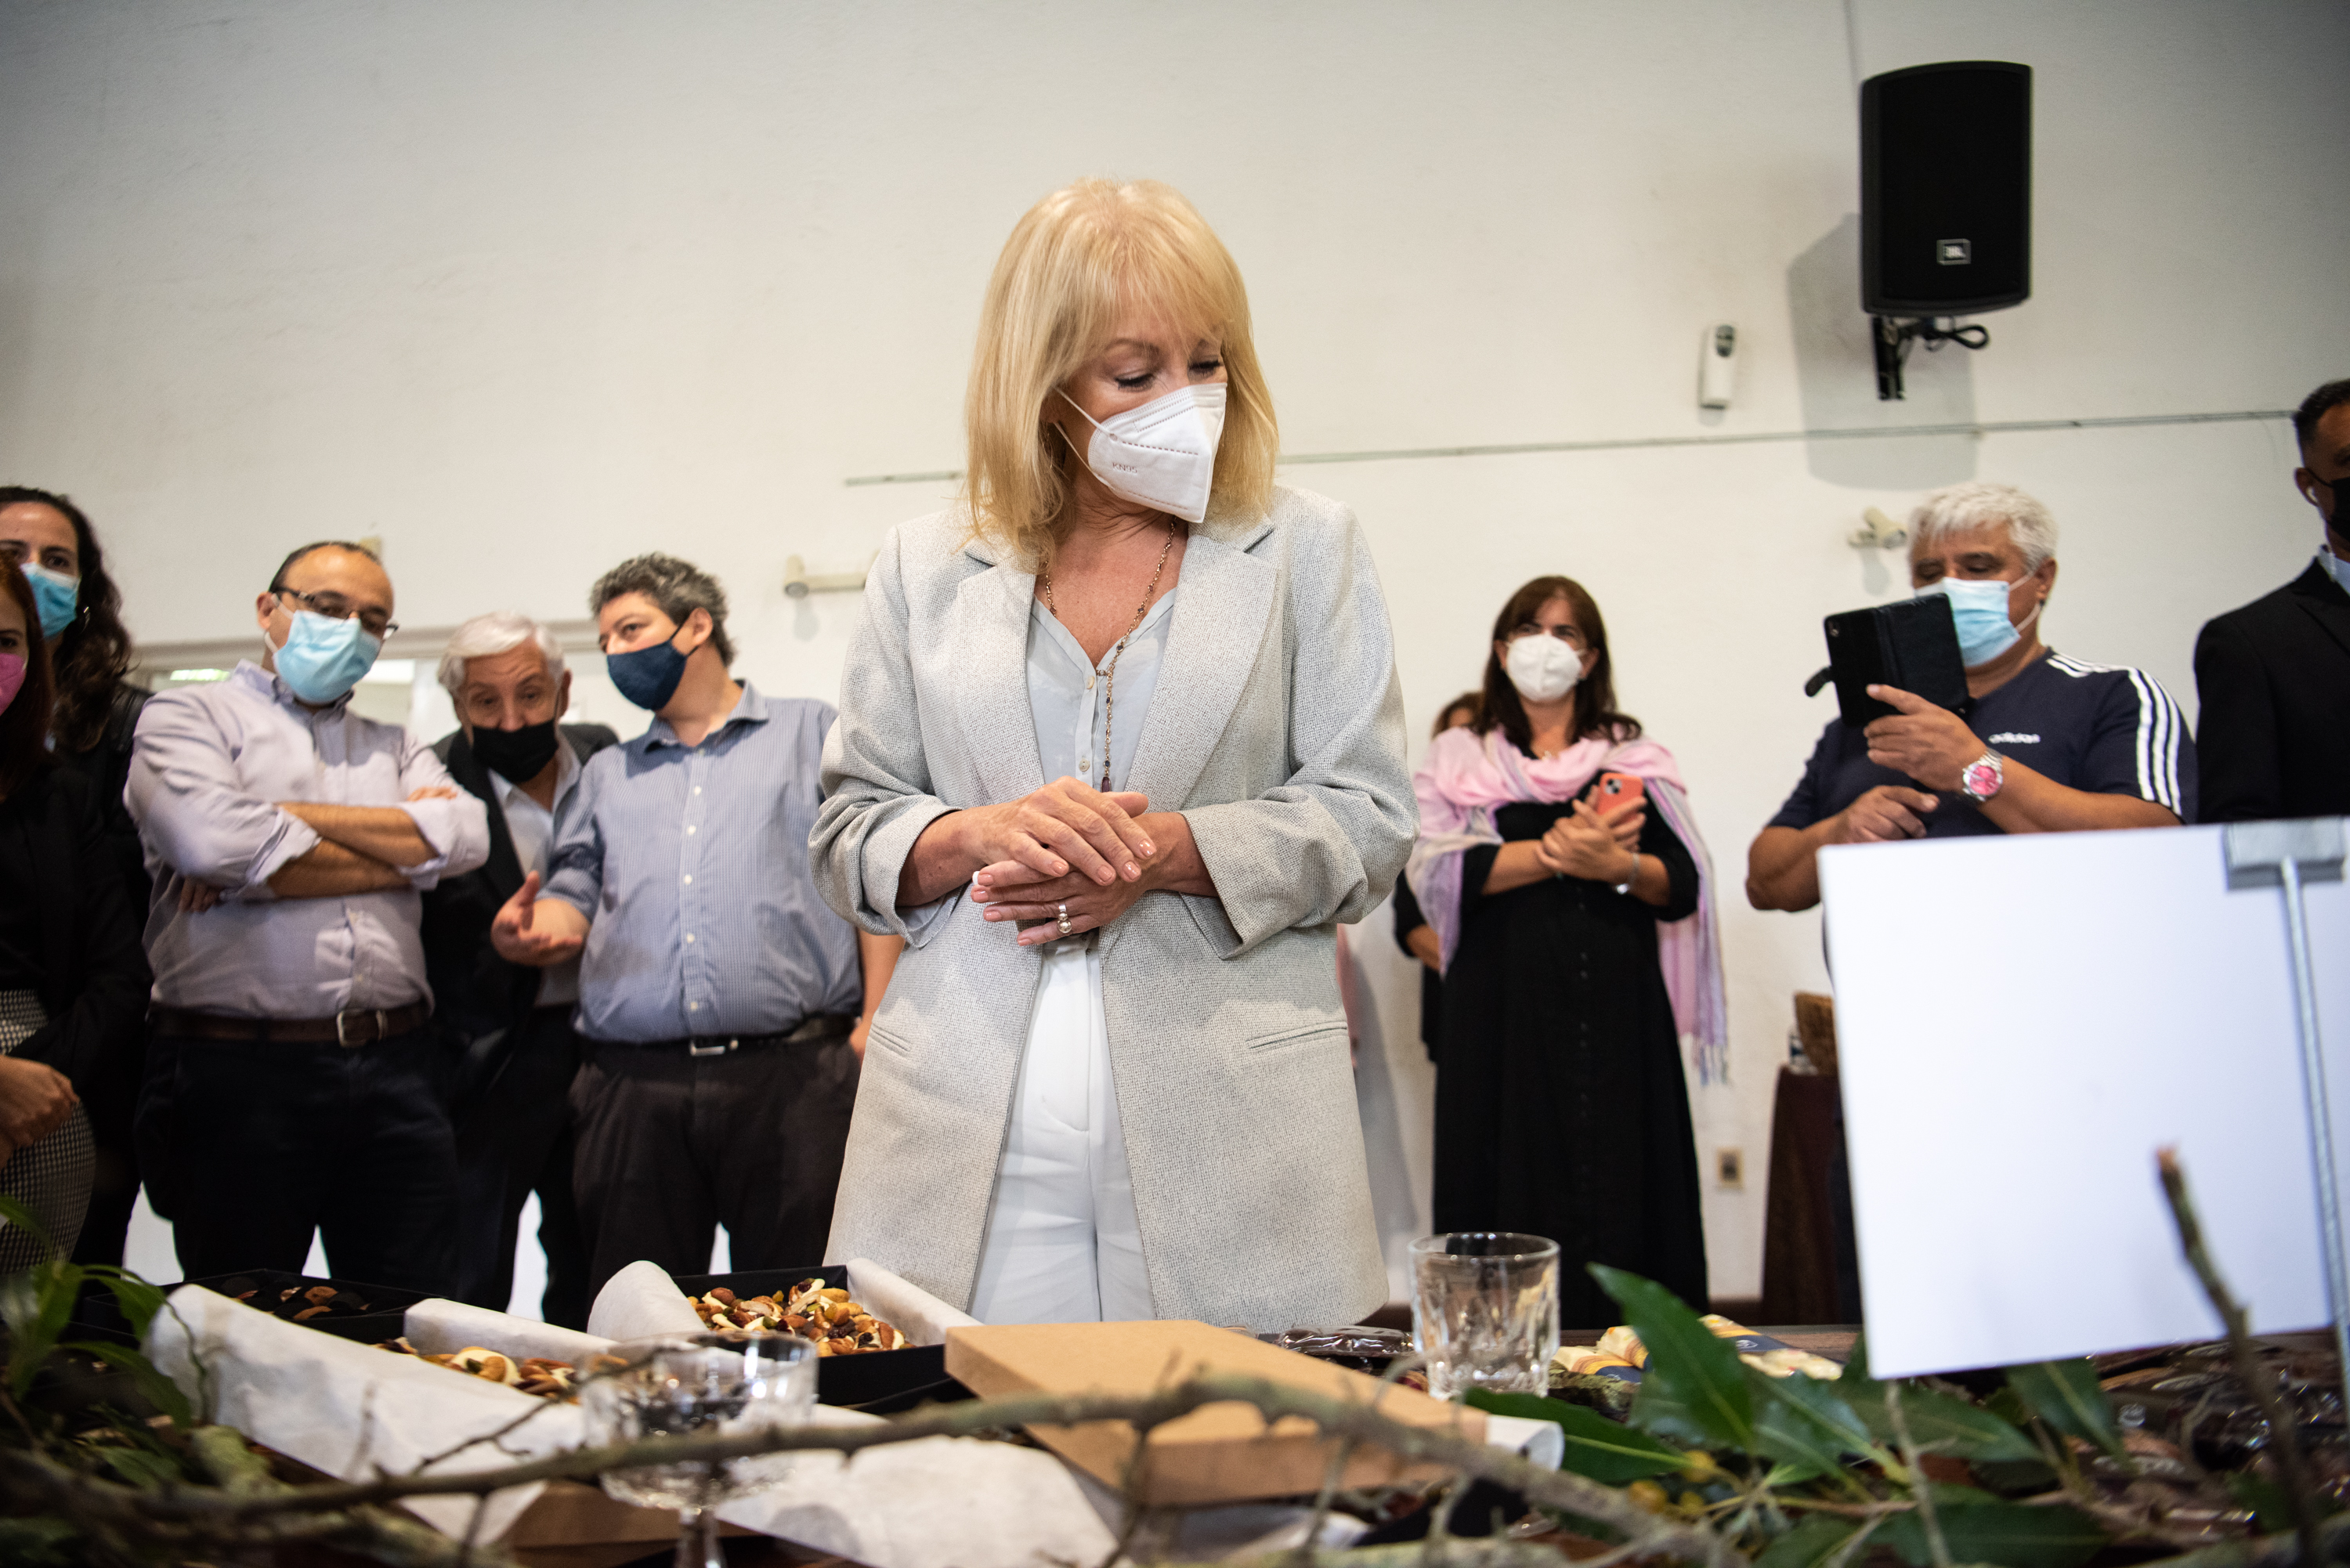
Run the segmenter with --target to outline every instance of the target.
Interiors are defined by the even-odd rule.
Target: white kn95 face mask
[[[1204,520],[1225,410],[1226,386],[1215,383],[1182,388],[1103,421],[1096,421],[1065,393],[1059,394],[1097,427],[1084,456],[1089,469],[1112,493],[1127,500],[1163,511],[1195,524]]]
[[[1504,659],[1504,670],[1523,699],[1544,703],[1559,701],[1576,686],[1582,675],[1582,655],[1565,640],[1546,633],[1536,633],[1519,638],[1508,645]]]

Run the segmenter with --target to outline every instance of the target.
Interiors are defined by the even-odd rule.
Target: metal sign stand
[[[2345,1238],[2316,1004],[2314,964],[2303,899],[2304,883],[2344,880],[2346,817],[2324,817],[2228,825],[2224,839],[2229,888],[2275,887],[2282,890],[2297,1004],[2297,1025],[2314,1169],[2329,1303],[2346,1397],[2350,1397],[2350,1262],[2345,1262]]]

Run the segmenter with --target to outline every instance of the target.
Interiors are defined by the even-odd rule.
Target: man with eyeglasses
[[[255,1269],[301,1271],[316,1230],[338,1276],[442,1294],[451,1285],[458,1194],[454,1138],[446,1107],[450,1054],[429,1024],[432,1004],[420,932],[420,892],[484,863],[489,850],[485,810],[412,735],[350,711],[349,695],[394,629],[392,585],[373,553],[355,544],[325,541],[293,551],[255,601],[264,658],[241,663],[224,682],[161,692],[146,705],[137,730],[127,795],[156,885],[144,938],[155,979],[148,1069],[137,1130],[152,1201],[174,1224],[179,1263],[191,1279]]]
[[[440,663],[438,679],[450,693],[461,727],[433,748],[460,785],[482,801],[488,813],[491,852],[482,868],[442,880],[422,901],[427,966],[440,1018],[467,1044],[455,1114],[462,1190],[455,1298],[501,1311],[510,1303],[521,1210],[534,1190],[540,1199],[539,1238],[547,1264],[540,1316],[566,1327],[587,1326],[588,1262],[573,1195],[573,1127],[567,1098],[583,1054],[572,1015],[580,995],[578,959],[543,968],[510,963],[492,946],[492,922],[530,874],[543,877],[588,759],[619,740],[605,725],[560,723],[570,704],[572,681],[558,642],[546,627],[519,613],[504,611],[477,616],[456,629]]]
[[[2203,762],[2203,820],[2222,822],[2350,814],[2350,379],[2321,385],[2303,400],[2293,418],[2300,463],[2293,474],[2298,491],[2319,515],[2321,533],[2316,556],[2296,578],[2256,601],[2212,619],[2201,629],[2193,658],[2201,707],[2197,742]]]

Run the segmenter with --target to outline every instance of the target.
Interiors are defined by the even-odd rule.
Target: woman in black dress
[[[1550,1237],[1562,1246],[1562,1322],[1596,1328],[1617,1316],[1584,1266],[1603,1262],[1658,1280],[1702,1311],[1708,1295],[1697,1159],[1679,1049],[1687,1035],[1711,1075],[1724,1039],[1704,860],[1672,756],[1616,709],[1604,623],[1588,593],[1570,579],[1550,576],[1519,588],[1497,617],[1482,712],[1473,724],[1438,736],[1417,779],[1423,829],[1408,874],[1442,950],[1444,1004],[1439,1063],[1433,1217],[1437,1231],[1519,1231]]]
[[[150,976],[108,846],[98,793],[85,778],[55,765],[48,748],[52,676],[34,594],[21,573],[0,571],[0,1193],[28,1208],[56,1246],[70,1253],[83,1222],[94,1173],[91,1129],[81,1102],[94,1074],[123,1052],[139,1051]],[[12,1225],[0,1231],[0,1274],[22,1270],[44,1256],[37,1241]]]
[[[27,486],[0,486],[0,561],[16,567],[33,587],[42,640],[49,656],[54,695],[49,722],[50,754],[60,771],[85,778],[102,820],[106,848],[118,871],[132,926],[143,927],[152,892],[139,836],[124,802],[133,734],[149,691],[130,683],[132,642],[120,617],[120,597],[90,521],[68,495]],[[94,1189],[73,1262],[120,1265],[140,1185],[131,1122],[143,1067],[143,1039],[116,1041],[107,1057],[77,1076],[96,1147]]]

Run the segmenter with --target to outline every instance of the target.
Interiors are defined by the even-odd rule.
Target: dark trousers
[[[455,1141],[447,1106],[452,1053],[441,1036],[428,1029],[348,1049],[333,1044],[220,1041],[158,1035],[152,1042],[138,1124],[140,1162],[158,1208],[173,1221],[177,1259],[192,1280],[254,1269],[302,1270],[315,1228],[338,1278],[445,1295],[453,1282],[458,1190]]]
[[[590,1259],[589,1293],[631,1262],[649,1259],[676,1275],[706,1272],[718,1223],[729,1231],[733,1264],[741,1271],[823,1262],[858,1079],[858,1063],[844,1036],[815,1044],[755,1045],[720,1056],[691,1057],[681,1046],[650,1047],[586,1042],[572,1096],[575,1122],[575,1187]]]
[[[573,1195],[573,1139],[569,1092],[579,1064],[581,1045],[566,1006],[536,1009],[520,1027],[497,1077],[461,1106],[455,1122],[461,1199],[457,1240],[457,1299],[503,1312],[510,1303],[521,1212],[534,1189],[542,1205],[539,1238],[546,1260],[547,1280],[540,1308],[546,1322],[584,1330],[588,1308],[588,1262]]]

